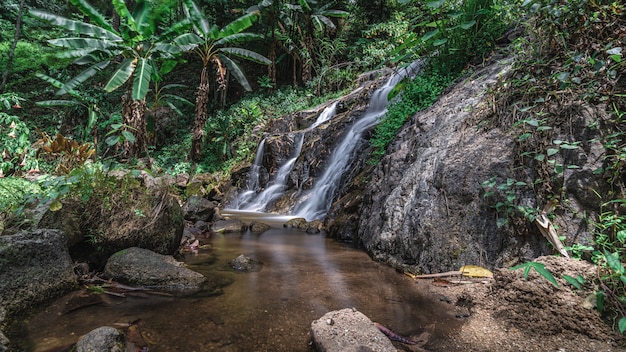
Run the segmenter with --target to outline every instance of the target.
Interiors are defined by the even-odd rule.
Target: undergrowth
[[[612,0],[561,2],[546,0],[526,0],[518,11],[529,14],[526,28],[527,34],[515,43],[518,59],[509,79],[495,91],[494,118],[489,122],[494,126],[509,130],[517,137],[513,153],[517,156],[514,174],[534,178],[531,183],[515,180],[497,181],[493,178],[482,183],[489,197],[494,197],[494,207],[498,213],[500,224],[532,220],[540,208],[522,204],[518,196],[522,191],[534,195],[537,204],[559,201],[558,212],[570,212],[564,181],[567,170],[581,168],[578,152],[596,142],[601,143],[605,151],[601,167],[593,170],[594,178],[603,181],[600,189],[594,189],[599,209],[597,219],[583,214],[572,214],[586,219],[593,237],[591,243],[569,243],[567,247],[574,257],[585,259],[597,264],[598,271],[595,283],[596,307],[610,324],[622,333],[626,332],[626,272],[622,263],[626,262],[626,106],[624,78],[626,63],[623,53],[626,38],[625,5],[621,2]],[[583,124],[586,132],[596,136],[593,140],[579,139],[572,132],[575,126]],[[606,110],[590,116],[596,121],[583,121],[585,109],[589,106]],[[511,226],[510,230],[515,231],[520,226]],[[566,280],[573,285],[576,280]]]
[[[436,67],[430,66],[412,80],[408,80],[403,87],[402,96],[400,100],[393,103],[389,106],[388,111],[380,122],[375,128],[373,137],[369,141],[374,148],[369,159],[370,164],[377,164],[385,154],[387,146],[394,138],[397,132],[407,120],[417,112],[431,106],[445,89],[459,76],[449,71],[447,72]]]

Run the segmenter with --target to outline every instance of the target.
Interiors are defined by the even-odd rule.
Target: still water
[[[59,347],[73,343],[82,335],[97,327],[108,325],[116,327],[139,320],[138,326],[152,345],[149,351],[313,351],[310,335],[310,323],[330,311],[354,307],[372,319],[405,336],[418,335],[427,330],[432,335],[425,347],[436,346],[438,340],[447,339],[459,325],[459,321],[449,312],[450,308],[435,298],[425,296],[420,291],[420,285],[389,267],[371,260],[367,254],[350,246],[325,238],[323,234],[312,235],[294,230],[274,228],[259,235],[249,233],[217,235],[202,240],[201,244],[210,245],[196,254],[186,254],[184,259],[190,268],[206,275],[211,283],[212,288],[192,296],[180,297],[149,295],[122,298],[108,297],[98,304],[66,312],[72,294],[62,298],[29,320],[24,343],[29,351],[52,351]],[[228,263],[241,254],[262,261],[264,265],[259,272],[237,273],[229,269]]]

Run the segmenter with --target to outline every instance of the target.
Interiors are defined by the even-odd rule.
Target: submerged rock
[[[376,328],[373,322],[366,316],[362,313],[353,309],[341,309],[343,310],[333,311],[326,314],[319,319],[312,322],[311,327],[312,339],[318,352],[361,352],[365,351],[388,352],[396,352],[397,350],[386,336]]]
[[[232,268],[236,271],[241,272],[253,272],[260,271],[262,266],[262,262],[255,260],[242,254],[230,262]]]
[[[123,341],[123,335],[115,328],[107,326],[103,326],[95,329],[80,338],[76,345],[76,352],[122,352],[126,350]]]
[[[183,294],[192,293],[200,290],[201,286],[206,282],[206,278],[201,274],[184,267],[182,263],[177,261],[171,256],[161,255],[145,249],[134,247],[118,252],[111,256],[107,262],[104,272],[106,276],[122,283],[134,286],[139,286],[171,292]]]
[[[256,222],[254,222],[250,224],[249,229],[251,232],[256,233],[262,233],[269,230],[271,228],[268,224]]]

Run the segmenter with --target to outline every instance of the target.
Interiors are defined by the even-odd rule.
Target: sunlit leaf
[[[50,204],[49,209],[54,212],[60,210],[62,207],[62,203],[57,199],[56,199]]]
[[[462,266],[459,270],[462,274],[463,276],[474,277],[483,277],[481,278],[493,277],[493,273],[487,269],[479,266],[471,265],[464,265],[466,266]]]

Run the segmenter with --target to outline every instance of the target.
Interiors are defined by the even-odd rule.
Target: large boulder
[[[312,339],[318,352],[360,352],[365,351],[388,352],[396,352],[397,350],[386,336],[376,328],[374,323],[366,316],[362,313],[354,309],[343,309],[338,311],[334,311],[327,313],[319,319],[312,322],[311,327]]]
[[[184,227],[183,214],[177,200],[163,189],[150,191],[140,186],[136,186],[125,195],[121,192],[102,198],[93,197],[86,202],[75,198],[67,198],[62,201],[62,208],[55,211],[49,210],[43,215],[38,227],[43,227],[67,230],[66,239],[72,258],[78,261],[86,261],[92,263],[95,268],[100,269],[111,254],[123,249],[136,246],[148,249],[163,254],[174,254],[180,245]]]
[[[2,276],[0,283],[0,309],[7,318],[2,324],[9,324],[13,318],[20,314],[29,312],[33,308],[59,297],[77,287],[77,278],[73,270],[73,264],[66,245],[65,238],[61,231],[41,229],[30,232],[22,232],[12,235],[0,236],[0,272]]]
[[[181,294],[185,294],[197,292],[206,281],[206,278],[201,274],[184,267],[182,263],[177,261],[171,256],[161,255],[146,249],[132,247],[116,253],[110,257],[106,264],[104,272],[105,276],[122,283],[134,286],[138,286]]]

